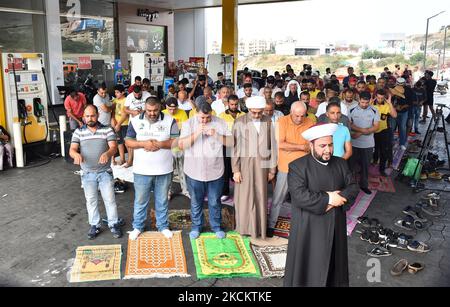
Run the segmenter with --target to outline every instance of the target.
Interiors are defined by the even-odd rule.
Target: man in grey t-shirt
[[[82,180],[89,220],[90,228],[88,235],[89,240],[95,239],[100,230],[101,221],[98,206],[98,189],[100,189],[107,213],[108,219],[108,223],[114,238],[119,238],[123,235],[118,224],[117,206],[115,201],[114,180],[109,171],[111,159],[117,151],[117,143],[115,133],[111,127],[105,126],[98,122],[98,111],[96,106],[88,105],[84,111],[83,119],[86,124],[80,128],[75,130],[72,139],[70,150],[70,155],[74,160],[74,164],[79,165],[83,171]]]
[[[110,126],[111,124],[112,101],[110,99],[109,94],[108,96],[106,85],[102,84],[104,85],[101,85],[96,96],[95,96],[93,100],[93,104],[98,108],[98,120],[102,125],[106,126]]]
[[[380,115],[377,109],[370,105],[371,97],[370,92],[365,91],[360,94],[360,100],[358,105],[349,111],[349,117],[351,124],[352,132],[351,130],[352,140],[353,154],[350,159],[351,171],[356,172],[356,166],[359,165],[361,169],[360,174],[360,189],[367,194],[372,194],[368,187],[368,170],[370,162],[373,156],[373,152],[375,144],[374,133],[379,129]]]

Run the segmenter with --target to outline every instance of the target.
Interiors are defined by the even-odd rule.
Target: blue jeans
[[[144,229],[144,224],[147,217],[147,209],[149,204],[151,191],[154,191],[155,200],[156,224],[158,231],[162,231],[169,228],[168,215],[168,192],[172,177],[172,173],[156,176],[149,176],[134,174],[134,180],[135,198],[134,205],[133,228],[142,232]]]
[[[421,111],[421,107],[417,105],[413,105],[415,106],[412,106],[411,116],[411,120],[413,124],[412,128],[414,128],[414,131],[417,132],[419,131],[419,123]],[[412,130],[413,132],[413,129]]]
[[[397,116],[397,125],[399,129],[399,142],[400,146],[406,146],[407,144],[407,124],[409,115],[408,113],[410,112],[407,111],[405,112],[399,112]]]
[[[100,226],[100,214],[98,208],[98,190],[100,190],[107,214],[108,220],[108,226],[111,227],[118,223],[118,218],[117,207],[115,199],[114,182],[112,175],[107,172],[94,173],[84,172],[81,178],[85,195],[87,211],[88,211],[89,223],[92,226]]]
[[[221,203],[220,199],[223,187],[223,177],[220,178],[214,181],[206,182],[198,181],[186,176],[187,185],[191,198],[191,208],[192,230],[195,231],[201,232],[204,222],[203,205],[205,194],[208,198],[209,218],[211,230],[214,232],[222,231],[220,226],[222,218],[221,213]]]

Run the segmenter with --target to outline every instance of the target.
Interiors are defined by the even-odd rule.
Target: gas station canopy
[[[126,3],[150,6],[155,8],[167,10],[177,10],[194,9],[201,8],[220,7],[222,6],[222,2],[226,2],[228,0],[113,0],[116,2],[122,3]],[[258,4],[271,3],[282,2],[299,1],[297,0],[239,0],[238,3],[239,5]]]

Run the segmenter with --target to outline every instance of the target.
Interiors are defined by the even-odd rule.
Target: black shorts
[[[120,132],[116,133],[117,137],[118,146],[119,145],[123,145],[125,143],[125,139],[127,132],[128,128],[128,124],[127,126],[121,126]]]

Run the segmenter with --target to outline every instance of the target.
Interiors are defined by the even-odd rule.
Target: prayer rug
[[[70,282],[72,283],[96,281],[117,280],[121,278],[121,245],[108,245],[104,246],[88,246],[78,247],[76,251],[76,257],[70,273]]]
[[[186,229],[190,229],[192,224],[191,215],[191,210],[181,209],[183,210],[169,210],[169,214],[168,216],[170,229],[180,229],[178,230]],[[222,206],[222,222],[221,226],[227,230],[235,230],[235,219],[234,208],[229,206]],[[150,225],[151,229],[156,229],[156,213],[154,209],[150,209]],[[205,226],[209,226],[209,213],[208,209],[204,209]]]
[[[269,278],[276,277],[280,278],[284,277],[287,252],[287,245],[279,246],[258,246],[252,245],[252,249],[257,260],[260,268],[261,272],[263,278]]]
[[[173,277],[190,277],[187,272],[187,265],[182,240],[181,231],[173,232],[173,237],[169,240],[162,234],[158,232],[143,232],[136,241],[128,240],[128,246],[126,270],[124,279],[168,278]]]
[[[253,255],[250,246],[250,239],[244,238],[239,234],[235,232],[228,232],[225,239],[217,239],[214,233],[202,233],[199,238],[191,241],[196,269],[198,279],[215,278],[250,277],[261,277],[260,272]]]
[[[372,176],[374,177],[369,177],[369,189],[371,190],[375,190],[380,192],[384,192],[395,193],[396,191],[392,180],[390,177],[376,176]]]
[[[264,240],[260,238],[250,238],[250,241],[252,245],[263,247],[264,246],[272,246],[272,247],[276,246],[280,246],[287,245],[288,243],[288,239],[279,237],[277,236],[275,236],[271,238],[268,237]]]
[[[369,177],[373,177],[380,176],[379,167],[379,165],[378,164],[374,165],[372,163],[369,167]],[[391,175],[393,171],[392,168],[387,168],[386,167],[385,172],[389,177]]]
[[[290,229],[291,219],[288,217],[279,216],[279,217],[275,226],[274,231],[274,235],[285,238],[288,238]]]
[[[403,157],[405,153],[405,150],[404,150],[399,147],[394,153],[392,167],[395,170],[399,170],[399,167],[401,163]]]
[[[347,235],[350,236],[354,230],[357,224],[357,218],[363,216],[366,211],[375,197],[377,193],[377,191],[372,191],[372,195],[368,195],[361,191],[356,199],[355,203],[354,204],[346,214],[347,224]]]

